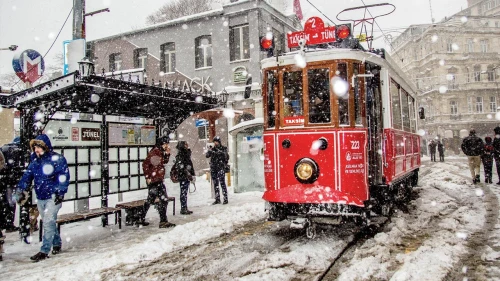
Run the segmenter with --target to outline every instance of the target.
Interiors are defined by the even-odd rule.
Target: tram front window
[[[338,108],[339,124],[342,125],[349,125],[349,91],[345,92],[347,93],[337,93],[338,97]],[[347,82],[347,64],[345,63],[339,63],[337,67],[337,76]]]
[[[303,125],[303,114],[302,93],[303,89],[302,76],[302,71],[296,71],[294,72],[285,72],[283,76],[284,95],[283,98],[283,108],[284,124],[285,126],[296,125]]]
[[[329,69],[309,69],[308,72],[308,82],[309,104],[309,123],[331,123],[330,97],[329,76]]]

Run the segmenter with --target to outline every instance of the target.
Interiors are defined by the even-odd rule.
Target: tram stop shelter
[[[81,76],[77,71],[15,94],[0,94],[0,106],[6,108],[17,108],[20,112],[21,145],[25,153],[24,162],[29,161],[29,141],[41,133],[55,112],[75,112],[101,116],[100,120],[92,124],[100,136],[95,146],[70,146],[58,147],[56,151],[74,156],[75,161],[67,163],[73,172],[70,182],[71,194],[64,201],[87,199],[91,197],[101,197],[101,207],[108,207],[108,196],[110,192],[110,181],[117,181],[117,188],[113,187],[111,194],[140,189],[140,181],[141,175],[140,164],[154,142],[147,147],[125,146],[114,148],[108,143],[110,118],[106,116],[140,117],[152,120],[156,137],[167,134],[171,130],[175,130],[185,119],[194,114],[220,106],[222,101],[212,92],[181,87],[169,84],[155,86],[123,80],[123,76],[117,79],[96,75]],[[117,157],[109,157],[110,147],[117,150]],[[109,175],[112,164],[118,171],[117,175]],[[91,171],[98,175],[93,177],[87,176]],[[103,223],[107,223],[107,217],[103,218]]]

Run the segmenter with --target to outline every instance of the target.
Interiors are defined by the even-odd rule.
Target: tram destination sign
[[[304,31],[294,32],[287,34],[288,47],[291,48],[295,47],[299,47],[300,40],[305,40],[305,45],[313,45],[327,43],[336,41],[336,26],[329,26],[325,27],[322,19],[318,17],[310,17],[306,22],[304,26]]]

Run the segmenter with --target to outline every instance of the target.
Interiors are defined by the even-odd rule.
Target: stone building
[[[210,124],[199,122],[199,115],[189,118],[180,125],[175,132],[174,142],[179,139],[187,140],[196,158],[195,165],[198,170],[209,167],[203,155],[203,149],[212,140],[207,126],[216,126],[215,134],[221,137],[224,145],[231,146],[231,141],[226,132],[243,119],[248,118],[263,117],[260,85],[260,62],[268,53],[260,51],[260,38],[272,32],[276,52],[286,52],[285,38],[288,32],[302,29],[300,22],[295,15],[289,16],[284,14],[287,1],[281,0],[256,0],[252,1],[233,1],[213,10],[164,22],[136,30],[88,42],[87,54],[95,63],[97,73],[114,71],[118,76],[121,70],[142,68],[146,70],[148,83],[173,83],[182,87],[188,85],[195,89],[203,89],[219,93],[227,93],[228,107],[236,110],[236,117],[227,119],[221,111],[217,113],[221,118]],[[251,84],[251,94],[249,99],[244,99],[244,91],[247,84]]]
[[[392,55],[398,62],[404,71],[410,76],[417,86],[419,106],[425,109],[426,119],[420,121],[420,129],[426,130],[422,145],[426,147],[428,140],[437,138],[443,140],[450,154],[457,154],[461,152],[460,145],[463,137],[467,136],[470,129],[474,127],[480,137],[493,136],[493,128],[500,125],[500,114],[498,108],[500,104],[500,91],[498,83],[500,82],[500,56],[498,52],[500,45],[500,19],[493,16],[500,12],[500,0],[477,1],[469,0],[468,8],[437,23],[420,25],[412,25],[391,42]]]

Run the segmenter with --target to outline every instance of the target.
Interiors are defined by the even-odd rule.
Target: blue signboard
[[[248,141],[252,140],[257,139],[261,141],[262,140],[262,136],[248,136],[246,137],[247,141]]]
[[[202,119],[197,119],[195,122],[195,126],[198,127],[204,127],[209,125],[209,124],[208,120]]]

